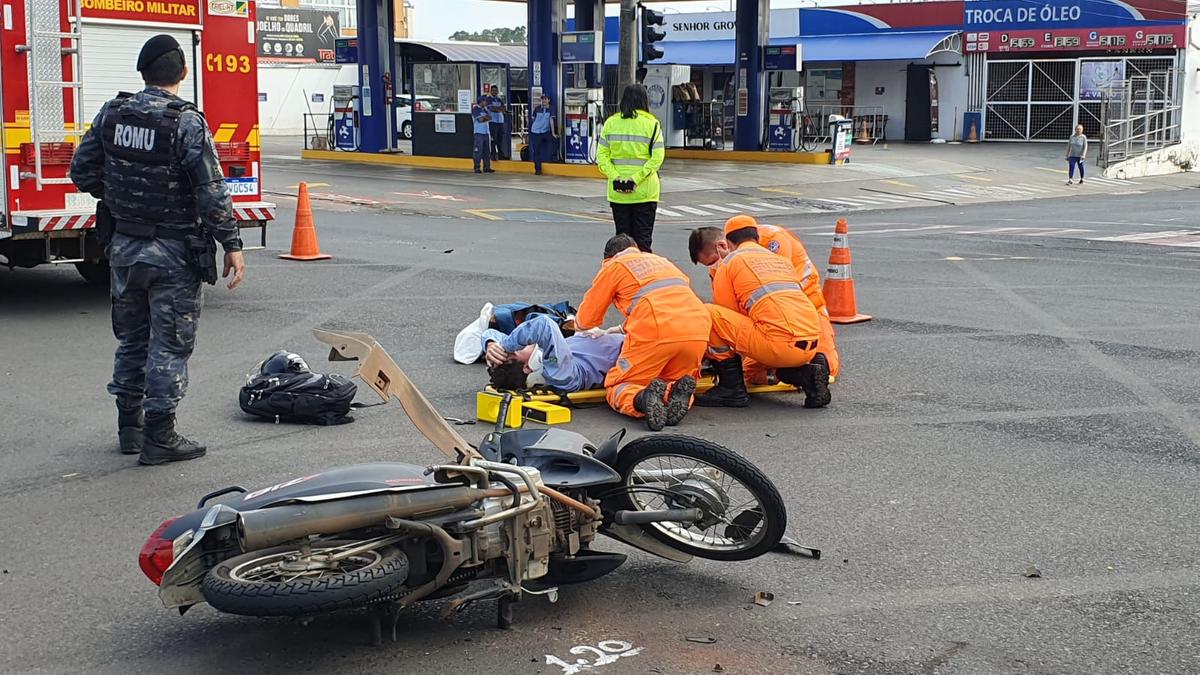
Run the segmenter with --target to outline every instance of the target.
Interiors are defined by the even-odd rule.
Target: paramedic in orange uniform
[[[626,339],[616,365],[608,374],[605,382],[608,403],[616,411],[635,418],[645,418],[650,429],[655,431],[680,422],[688,411],[710,335],[710,313],[691,289],[688,278],[666,258],[638,250],[636,242],[629,235],[618,234],[606,243],[603,264],[579,307],[575,326],[582,331],[601,326],[609,305],[614,305],[627,317],[624,324]]]
[[[780,380],[803,390],[806,394],[805,407],[823,407],[830,402],[828,362],[819,352],[820,315],[803,290],[798,275],[789,261],[759,245],[757,228],[740,219],[732,219],[726,224],[725,237],[736,248],[720,261],[713,279],[713,304],[708,305],[713,318],[709,353],[718,377],[717,387],[695,401],[697,405],[735,407],[745,407],[749,400],[743,376],[742,356],[768,367],[776,369]]]
[[[840,356],[836,346],[834,329],[829,319],[818,270],[809,257],[803,243],[790,231],[777,226],[757,223],[754,218],[744,215],[732,217],[726,224],[726,230],[731,231],[747,227],[756,227],[759,234],[759,244],[770,251],[789,259],[800,278],[802,288],[820,314],[821,329],[818,352],[826,356],[831,376],[837,377],[840,372]],[[715,275],[716,263],[735,248],[725,237],[722,229],[714,227],[704,227],[693,230],[689,240],[689,251],[693,263],[707,265],[711,279]],[[747,381],[756,384],[766,384],[766,368],[750,359],[743,363]]]

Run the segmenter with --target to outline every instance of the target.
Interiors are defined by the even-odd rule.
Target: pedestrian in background
[[[1066,184],[1071,185],[1076,167],[1078,167],[1080,177],[1079,180],[1080,185],[1084,182],[1085,172],[1084,168],[1088,146],[1088,140],[1084,132],[1084,126],[1081,124],[1076,127],[1074,135],[1069,138],[1067,150],[1067,158],[1069,174]]]
[[[143,45],[136,63],[146,88],[137,94],[122,94],[104,105],[74,154],[69,176],[79,190],[102,200],[97,219],[98,236],[105,241],[111,268],[112,329],[117,341],[113,379],[107,390],[117,398],[119,451],[139,455],[139,463],[154,465],[204,456],[206,447],[177,433],[174,413],[188,386],[188,362],[194,347],[202,300],[202,281],[212,284],[217,280],[214,240],[225,249],[224,277],[233,274],[228,289],[236,289],[244,275],[242,244],[232,210],[232,202],[208,127],[195,105],[178,97],[179,86],[188,73],[183,50],[174,37],[163,34],[153,37]]]
[[[605,120],[598,143],[597,160],[600,169],[608,181],[608,195],[617,234],[626,234],[632,237],[642,252],[651,252],[653,230],[660,193],[658,171],[665,158],[665,141],[658,121],[648,110],[648,95],[645,86],[634,84],[625,87],[620,100],[620,112]]]
[[[497,159],[510,159],[511,149],[511,139],[506,127],[505,116],[507,109],[499,94],[498,85],[491,85],[490,94],[487,98],[486,108],[491,117],[490,128],[493,145],[493,157]]]
[[[494,172],[491,166],[491,151],[492,141],[490,133],[490,127],[491,117],[487,109],[488,96],[479,96],[471,112],[473,119],[473,165],[475,173],[490,173]]]
[[[530,114],[530,153],[535,169],[535,175],[541,175],[543,162],[554,161],[557,155],[555,151],[559,135],[553,109],[550,104],[550,97],[544,94],[540,98],[540,104],[533,109]]]

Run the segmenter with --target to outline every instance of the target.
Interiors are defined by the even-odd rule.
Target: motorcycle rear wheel
[[[219,611],[248,616],[299,616],[360,607],[385,599],[402,591],[410,569],[407,558],[401,550],[391,547],[364,552],[333,563],[311,565],[312,569],[300,569],[307,563],[318,563],[322,555],[359,543],[347,540],[314,542],[307,557],[301,556],[298,545],[293,544],[254,551],[222,561],[209,572],[202,584],[202,592],[209,604]]]
[[[765,554],[777,546],[784,535],[787,519],[786,509],[778,490],[760,470],[744,458],[717,444],[701,439],[676,434],[655,434],[636,439],[621,449],[616,468],[626,489],[617,496],[617,508],[632,510],[654,510],[700,506],[707,518],[700,523],[655,523],[642,526],[649,535],[675,549],[700,558],[724,561],[749,560]]]

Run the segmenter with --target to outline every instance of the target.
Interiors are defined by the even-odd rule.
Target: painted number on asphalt
[[[545,655],[545,664],[550,665],[556,665],[562,667],[564,675],[572,675],[611,664],[617,662],[620,658],[635,656],[640,653],[641,648],[634,648],[632,644],[624,641],[614,640],[606,640],[598,643],[596,647],[584,645],[573,647],[568,652],[573,655],[590,657],[575,659],[573,663],[568,663],[553,655]],[[588,659],[595,656],[594,662]]]

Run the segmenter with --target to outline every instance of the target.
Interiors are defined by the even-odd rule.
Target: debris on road
[[[1035,566],[1029,566],[1024,570],[1023,575],[1028,578],[1041,578],[1042,575],[1040,569]]]
[[[690,642],[702,644],[713,644],[717,642],[716,638],[710,637],[699,637],[689,636],[684,639]]]
[[[754,596],[754,604],[764,607],[770,606],[774,599],[774,594],[770,592],[760,591]]]

